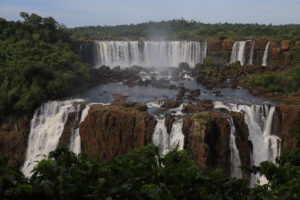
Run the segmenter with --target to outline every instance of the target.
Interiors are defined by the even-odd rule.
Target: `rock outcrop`
[[[100,159],[106,160],[121,156],[136,148],[141,148],[152,141],[152,136],[156,123],[155,119],[145,111],[141,111],[142,105],[133,103],[115,103],[109,106],[95,105],[91,106],[87,116],[84,121],[80,125],[80,133],[82,144],[82,151],[94,156],[94,158],[98,155]]]
[[[293,105],[281,104],[277,106],[276,107],[280,116],[281,121],[280,122],[280,126],[278,126],[282,129],[280,130],[282,139],[282,147],[294,152],[298,144],[296,136],[298,133],[300,136],[300,105]]]
[[[4,119],[0,125],[0,157],[7,157],[9,160],[9,164],[18,167],[22,166],[23,163],[25,159],[26,152],[27,140],[30,130],[30,121],[28,117],[24,116],[17,121],[13,120],[14,119],[8,118]]]
[[[183,122],[183,133],[185,136],[185,147],[190,155],[196,162],[201,169],[204,170],[209,167],[214,167],[218,166],[224,169],[226,174],[230,175],[230,149],[229,145],[230,135],[230,126],[226,117],[218,112],[204,111],[206,112],[197,112],[191,115],[184,117]]]

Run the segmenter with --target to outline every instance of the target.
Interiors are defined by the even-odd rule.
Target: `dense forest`
[[[30,15],[23,12],[21,15],[25,21],[10,22],[0,18],[0,118],[9,115],[13,115],[18,116],[32,112],[38,106],[46,100],[60,98],[70,93],[72,88],[83,84],[89,77],[89,65],[80,62],[79,56],[71,49],[71,43],[70,34],[65,27],[56,22],[52,17],[43,18],[35,14]]]
[[[294,40],[300,40],[300,25],[274,25],[244,24],[235,24],[225,23],[209,24],[193,21],[187,21],[183,19],[174,20],[157,22],[149,22],[133,25],[135,24],[112,26],[89,26],[72,28],[71,30],[73,34],[71,39],[78,40],[90,40],[129,39],[136,39],[145,38],[150,39],[154,38],[161,39],[175,39],[198,40],[209,38],[214,38],[219,40],[223,40],[228,38],[235,39],[241,39],[262,38],[260,39],[271,38],[281,40],[285,39]]]

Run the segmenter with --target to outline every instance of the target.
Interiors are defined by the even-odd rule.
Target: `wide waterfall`
[[[187,62],[191,67],[198,63],[203,63],[203,59],[206,57],[207,47],[207,42],[181,41],[94,41],[95,55],[94,54],[96,66],[106,65],[112,67],[118,66],[125,67],[136,65],[145,67],[160,66],[172,66],[177,67],[180,62]]]
[[[272,127],[273,117],[275,110],[275,106],[261,105],[239,105],[230,103],[226,104],[222,102],[214,102],[215,108],[224,108],[236,112],[240,112],[244,113],[245,122],[248,126],[249,132],[249,137],[248,139],[252,142],[253,148],[252,156],[254,165],[257,166],[264,161],[268,161],[275,162],[276,157],[280,155],[280,148],[281,140],[278,136],[272,135]],[[256,176],[252,175],[250,182],[252,186],[257,183],[258,179],[261,185],[267,183],[266,178],[257,174]]]
[[[230,60],[230,64],[238,61],[240,62],[241,66],[244,66],[245,60],[245,49],[247,41],[238,41],[234,42],[232,49]]]
[[[76,100],[54,101],[50,101],[41,105],[35,112],[33,118],[31,122],[31,128],[29,136],[28,145],[26,154],[26,158],[23,166],[21,170],[26,176],[30,176],[33,169],[35,165],[34,161],[39,161],[46,157],[50,152],[55,150],[57,147],[67,119],[69,113],[73,112],[77,112],[77,118],[81,118],[80,119],[79,123],[83,121],[86,116],[89,109],[89,105],[80,113],[82,113],[80,117],[79,113],[80,105],[74,105],[74,102],[80,102],[83,100],[77,99]],[[70,150],[77,154],[81,152],[81,144],[79,132],[79,127],[72,133],[70,140]]]
[[[270,42],[268,42],[265,48],[263,57],[262,66],[267,66],[268,62],[267,64],[268,54]]]

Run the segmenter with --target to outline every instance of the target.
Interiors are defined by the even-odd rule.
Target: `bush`
[[[283,77],[281,74],[269,73],[267,74],[257,75],[250,75],[248,78],[248,82],[247,80],[248,85],[256,87],[262,87],[266,89],[271,92],[289,92],[287,91],[291,89],[285,87],[285,85],[288,83],[284,83]]]

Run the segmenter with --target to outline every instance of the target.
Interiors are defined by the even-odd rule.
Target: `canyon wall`
[[[96,105],[92,105],[86,118],[80,125],[80,133],[82,144],[82,151],[95,156],[99,155],[101,159],[111,159],[115,157],[119,157],[127,153],[131,150],[136,148],[140,148],[152,142],[152,135],[157,121],[145,111],[146,107],[144,105],[132,103],[124,103],[124,105],[116,104],[108,106]]]
[[[23,164],[25,157],[26,149],[27,145],[27,141],[30,129],[30,119],[26,116],[24,116],[18,120],[17,121],[11,118],[7,118],[3,120],[0,124],[0,157],[7,157],[9,160],[9,164],[19,167]]]

